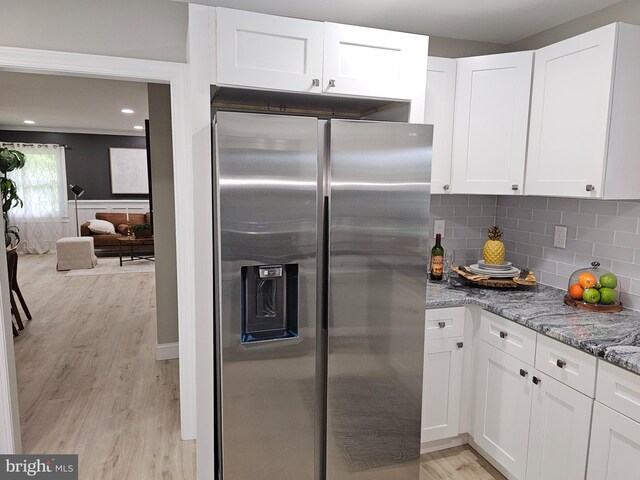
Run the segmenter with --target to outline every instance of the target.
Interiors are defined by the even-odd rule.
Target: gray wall
[[[429,41],[429,55],[438,57],[455,58],[501,53],[510,51],[508,45],[475,41],[464,40],[442,37],[430,36]]]
[[[111,193],[109,154],[109,147],[136,148],[146,149],[145,136],[129,136],[44,132],[0,130],[0,142],[45,143],[68,145],[72,148],[65,150],[65,156],[67,184],[77,184],[86,189],[81,200],[104,200],[147,199],[149,195],[115,195]],[[69,198],[73,200],[73,194],[68,192]]]
[[[148,84],[149,113],[149,134],[150,142],[155,255],[156,259],[155,267],[156,285],[157,337],[158,344],[178,342],[177,274],[176,263],[176,242],[172,143],[170,89],[169,85]]]
[[[614,22],[622,22],[640,25],[640,1],[636,0],[626,0],[606,8],[593,13],[565,23],[553,28],[524,39],[509,45],[509,50],[514,51],[536,49],[571,37]]]
[[[0,45],[6,46],[137,58],[186,62],[186,34],[188,18],[188,4],[166,0],[57,0],[51,1],[21,0],[2,0],[1,10],[3,22],[0,31]]]

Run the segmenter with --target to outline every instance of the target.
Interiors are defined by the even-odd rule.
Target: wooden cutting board
[[[492,278],[486,275],[477,275],[461,270],[460,267],[453,267],[452,271],[456,273],[461,277],[474,284],[487,287],[500,288],[517,288],[523,286],[535,286],[537,282],[535,275],[531,271],[525,279],[522,279],[518,277],[508,278]]]

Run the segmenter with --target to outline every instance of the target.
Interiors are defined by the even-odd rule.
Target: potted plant
[[[5,244],[8,248],[15,241],[16,246],[20,241],[18,226],[10,226],[8,222],[9,220],[8,214],[11,209],[17,206],[23,207],[23,203],[17,192],[17,188],[15,182],[7,177],[7,173],[24,167],[25,163],[25,155],[21,152],[4,147],[0,147],[0,173],[2,176],[0,179],[0,192],[2,199],[2,211],[5,228],[4,232],[5,238]]]
[[[142,224],[137,224],[132,227],[132,229],[136,238],[149,238],[153,236],[153,232],[152,225],[148,223]]]

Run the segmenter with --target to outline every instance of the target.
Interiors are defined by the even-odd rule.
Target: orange
[[[578,276],[578,284],[584,289],[593,288],[596,284],[596,279],[594,275],[588,272],[584,272]]]
[[[568,292],[569,296],[574,299],[578,299],[578,300],[582,299],[584,289],[578,284],[574,284],[569,287]]]

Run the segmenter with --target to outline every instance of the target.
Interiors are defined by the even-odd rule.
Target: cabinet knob
[[[448,191],[450,189],[450,185],[448,184],[444,184],[443,186],[443,190]]]
[[[535,385],[537,385],[541,383],[541,379],[535,376],[533,376],[532,381]]]
[[[519,185],[517,184],[512,184],[511,188],[513,191],[517,191],[519,189]]]
[[[457,348],[463,348],[463,344],[464,346],[463,342],[457,342]]]
[[[328,85],[329,88],[334,87],[336,86],[335,81],[334,79],[330,79]]]
[[[520,369],[519,374],[520,372],[520,376],[525,377],[529,374],[528,373],[526,370],[522,369]]]
[[[314,78],[312,81],[312,86],[317,87],[320,85],[320,80],[318,78]]]
[[[438,327],[441,328],[445,328],[446,324],[444,321],[440,321],[439,323],[438,321]]]
[[[508,336],[507,332],[503,331],[500,331],[499,336],[504,339],[505,338]]]
[[[594,185],[588,184],[586,186],[586,191],[589,192],[594,191],[595,189]]]
[[[564,368],[566,365],[566,361],[559,359],[558,359],[556,363],[556,365],[560,368]]]

